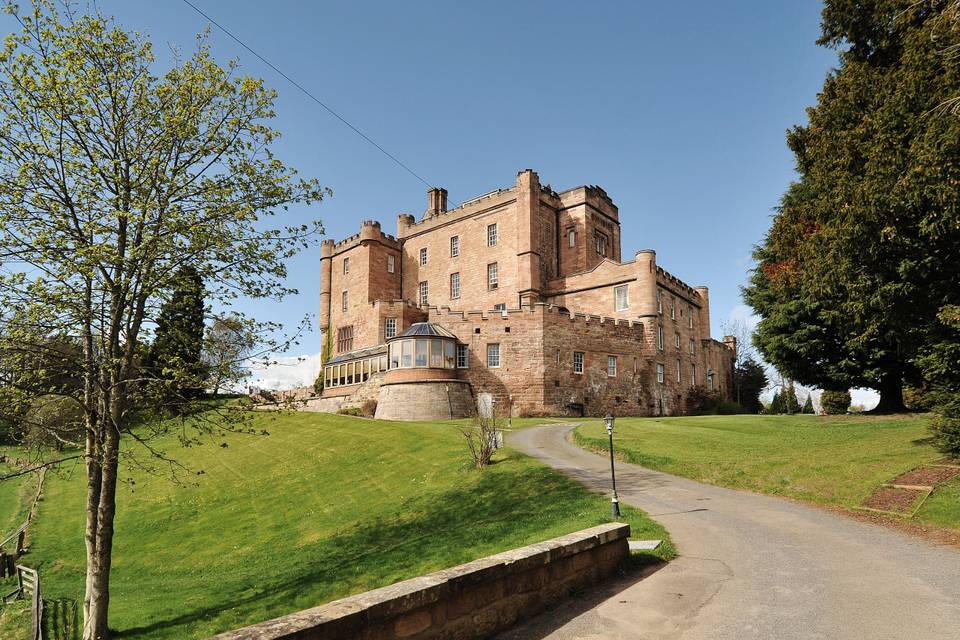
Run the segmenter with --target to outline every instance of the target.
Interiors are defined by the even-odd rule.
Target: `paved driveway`
[[[855,640],[890,639],[960,639],[960,552],[890,530],[777,498],[710,486],[625,463],[617,463],[620,501],[642,508],[670,531],[680,557],[644,579],[611,584],[584,601],[562,606],[501,637],[513,639],[595,639],[616,640],[682,638],[686,639]],[[566,440],[570,426],[542,426],[513,432],[508,439],[510,446],[536,457],[594,489],[609,491],[609,460],[578,448]]]

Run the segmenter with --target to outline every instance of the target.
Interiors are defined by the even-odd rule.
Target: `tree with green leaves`
[[[945,305],[960,303],[960,262],[953,257],[960,253],[960,119],[943,114],[943,105],[960,92],[960,59],[943,53],[960,45],[960,33],[943,19],[950,3],[943,0],[826,0],[819,43],[839,51],[840,66],[827,77],[815,107],[808,109],[809,124],[790,130],[787,143],[794,154],[799,176],[783,197],[771,229],[755,253],[756,264],[744,293],[747,301],[761,317],[754,340],[765,359],[802,384],[828,389],[870,387],[881,393],[877,412],[902,411],[904,384],[920,379],[916,358],[936,330],[936,316]]]
[[[149,349],[146,367],[157,380],[160,394],[168,401],[164,404],[193,399],[202,394],[206,376],[202,359],[205,327],[204,288],[203,282],[197,270],[189,264],[178,270],[170,297],[161,307],[157,320],[154,340]]]
[[[213,395],[217,396],[221,390],[229,385],[238,383],[249,377],[251,373],[247,365],[257,345],[258,328],[255,323],[235,313],[215,318],[207,329],[203,347],[203,358],[204,370],[207,376],[207,384]]]
[[[739,389],[740,405],[745,413],[761,413],[763,407],[760,401],[760,395],[769,383],[763,366],[749,356],[737,365],[734,371],[735,387]]]
[[[805,400],[800,412],[803,414],[815,414],[812,398],[812,394],[808,393]]]
[[[109,636],[108,615],[117,485],[121,462],[135,455],[175,469],[175,460],[151,444],[150,436],[171,428],[169,421],[147,420],[158,413],[144,394],[143,346],[145,331],[159,320],[159,308],[181,283],[177,274],[188,264],[205,283],[209,301],[226,306],[238,297],[281,297],[291,290],[283,284],[286,258],[313,243],[321,230],[318,222],[270,223],[273,215],[291,216],[288,205],[318,201],[327,193],[315,180],[304,180],[270,153],[278,133],[269,126],[276,94],[260,81],[240,74],[235,62],[220,67],[202,36],[195,51],[158,76],[150,42],[97,13],[86,15],[62,14],[52,1],[41,0],[23,13],[13,4],[6,11],[20,22],[21,30],[7,37],[0,53],[0,306],[0,327],[16,314],[23,324],[7,340],[62,334],[81,345],[69,364],[83,380],[79,392],[70,395],[83,413],[83,448],[41,463],[50,466],[74,457],[84,461],[87,481],[85,508],[86,578],[82,640],[101,640]],[[240,410],[205,422],[192,415],[176,428],[183,439],[191,430],[246,429]]]
[[[829,415],[842,415],[846,414],[851,404],[851,396],[848,390],[824,390],[821,394],[820,401],[824,412]]]

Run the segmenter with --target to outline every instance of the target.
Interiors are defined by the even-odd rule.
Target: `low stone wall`
[[[376,412],[376,418],[390,420],[413,420],[426,421],[468,417],[474,415],[476,411],[475,404],[469,383],[461,380],[440,380],[403,381],[395,383],[385,382],[380,388],[379,396]]]
[[[215,636],[215,640],[431,640],[435,639],[466,640],[483,638],[555,605],[575,588],[593,583],[615,572],[628,555],[629,524],[611,523],[517,549],[350,597],[252,626]]]

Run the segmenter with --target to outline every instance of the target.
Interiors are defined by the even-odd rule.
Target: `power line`
[[[253,55],[281,76],[345,125],[372,145],[398,165],[429,188],[433,188],[433,186],[409,167],[356,127],[301,85],[265,58],[255,51],[234,34],[196,6],[189,0],[183,0],[183,2]]]

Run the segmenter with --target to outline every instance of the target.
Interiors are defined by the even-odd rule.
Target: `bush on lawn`
[[[951,457],[960,457],[960,397],[954,397],[949,401],[939,406],[939,412],[931,422],[931,429],[934,439],[934,446],[941,452]]]
[[[687,415],[731,415],[743,413],[741,406],[727,398],[718,391],[710,391],[701,386],[695,386],[690,389],[687,398]]]
[[[823,390],[821,397],[821,405],[825,413],[829,415],[841,415],[846,414],[851,402],[851,396],[849,391],[843,391]]]

